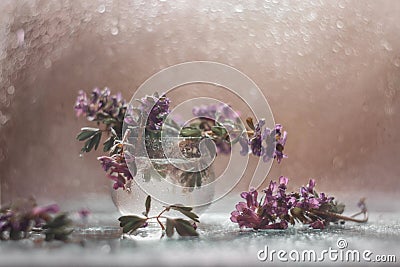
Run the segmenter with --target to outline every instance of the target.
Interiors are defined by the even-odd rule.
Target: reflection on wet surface
[[[382,213],[378,216],[373,216],[368,224],[359,224],[347,223],[342,226],[334,225],[324,230],[313,230],[302,226],[290,227],[286,230],[271,230],[265,231],[239,230],[235,224],[228,222],[226,214],[209,213],[202,216],[199,230],[200,238],[166,238],[160,239],[161,233],[158,228],[150,228],[145,231],[141,230],[134,236],[120,238],[121,230],[115,225],[104,227],[97,227],[77,229],[71,238],[77,242],[70,244],[55,242],[38,244],[31,240],[26,240],[15,242],[0,242],[1,266],[35,265],[39,266],[68,265],[87,266],[93,265],[106,266],[114,265],[119,266],[168,265],[172,266],[181,265],[231,265],[235,266],[272,264],[268,261],[262,262],[257,261],[257,252],[266,246],[277,251],[282,249],[287,251],[296,250],[300,251],[314,249],[317,253],[330,248],[338,250],[338,239],[345,239],[348,245],[346,249],[370,250],[375,254],[392,254],[398,256],[398,245],[400,241],[400,214]],[[323,264],[333,263],[326,260]]]

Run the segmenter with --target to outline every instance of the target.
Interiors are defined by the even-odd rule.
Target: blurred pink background
[[[400,196],[399,176],[400,172],[400,107],[399,103],[400,77],[400,1],[377,1],[247,1],[202,1],[67,1],[0,1],[0,158],[1,202],[34,194],[39,199],[90,206],[98,197],[110,197],[110,184],[96,159],[102,151],[79,157],[80,143],[74,139],[81,127],[88,125],[86,121],[75,117],[73,106],[78,90],[91,90],[95,87],[110,87],[114,92],[119,91],[129,100],[137,87],[151,75],[168,66],[187,61],[208,60],[228,64],[248,75],[261,89],[269,102],[277,122],[284,124],[289,136],[286,151],[290,157],[279,165],[274,163],[267,180],[284,175],[291,178],[290,189],[295,190],[311,177],[316,179],[321,190],[356,201],[359,196],[367,195],[372,203],[377,196],[385,196],[389,199]],[[247,188],[250,179],[246,176],[235,190],[239,191]],[[187,90],[187,96],[195,95],[195,91]]]

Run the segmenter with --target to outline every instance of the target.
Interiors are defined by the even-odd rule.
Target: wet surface
[[[361,254],[365,250],[369,250],[373,253],[369,258],[374,259],[375,255],[396,255],[397,259],[400,255],[398,251],[398,245],[400,241],[400,213],[383,213],[373,215],[369,223],[365,224],[346,223],[345,225],[334,225],[324,230],[313,230],[303,226],[290,227],[286,230],[270,231],[239,231],[236,225],[230,222],[226,214],[208,213],[201,217],[202,223],[199,228],[200,238],[183,238],[175,237],[171,239],[166,238],[160,239],[161,232],[156,228],[141,230],[134,236],[121,238],[119,229],[111,220],[109,226],[76,229],[72,237],[77,243],[65,244],[60,242],[38,243],[31,240],[0,242],[0,266],[52,266],[56,265],[61,266],[181,266],[195,265],[210,266],[237,266],[268,265],[281,263],[275,254],[273,262],[268,258],[265,262],[257,260],[257,253],[268,245],[268,250],[284,250],[288,253],[293,250],[301,252],[312,249],[317,253],[317,263],[326,265],[333,264],[346,265],[346,261],[326,259],[318,262],[322,250],[334,249],[340,251],[359,250]],[[339,249],[338,239],[348,245],[344,249]],[[308,261],[298,262],[288,261],[297,265],[309,265]],[[361,265],[367,264],[361,257]],[[395,262],[386,264],[394,266]]]

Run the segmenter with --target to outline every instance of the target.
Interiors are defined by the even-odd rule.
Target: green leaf
[[[80,133],[77,135],[76,139],[80,141],[83,141],[91,137],[99,131],[99,129],[97,128],[89,128],[85,127],[87,128],[82,128]]]
[[[144,171],[143,175],[143,179],[145,182],[149,182],[151,178],[151,174],[150,171]],[[135,167],[136,169],[136,164]]]
[[[114,128],[112,126],[110,129],[111,134],[115,137],[117,137],[118,136]]]
[[[123,229],[123,233],[130,233],[136,230],[144,225],[144,224],[147,220],[146,218],[142,218],[134,215],[129,215],[131,216],[123,216],[118,219],[120,222],[120,227],[124,228]]]
[[[174,204],[176,205],[171,205],[170,208],[175,208],[173,209],[179,210],[177,209],[182,210],[191,211],[193,208],[192,207],[184,206],[180,204]]]
[[[167,218],[166,223],[166,234],[168,237],[172,237],[174,233],[175,221],[176,220],[172,219]]]
[[[146,207],[145,216],[147,217],[149,213],[151,205],[151,197],[152,196],[148,195],[145,202],[145,209]]]
[[[81,128],[81,131],[95,131],[96,132],[100,130],[101,129],[90,127],[85,127]]]
[[[103,152],[107,152],[113,147],[116,137],[114,136],[110,136],[103,144]]]
[[[199,189],[201,187],[202,183],[202,177],[201,172],[197,172],[196,175],[196,185]]]
[[[52,229],[56,228],[69,226],[72,222],[69,218],[68,220],[67,214],[63,213],[59,215],[58,215],[55,217],[53,219],[43,226],[43,229]]]
[[[169,207],[172,209],[181,212],[182,214],[186,216],[192,220],[196,222],[199,222],[199,218],[198,215],[197,215],[191,211],[193,209],[189,207],[178,206],[174,205]],[[191,209],[188,209],[189,208]]]
[[[71,233],[73,232],[73,229],[70,229],[72,222],[67,216],[67,214],[63,213],[55,217],[46,224],[43,226],[44,232],[46,236],[45,239],[46,241],[57,240],[66,241]]]
[[[102,134],[101,130],[97,128],[92,128],[86,127],[81,129],[82,131],[79,135],[78,133],[77,139],[81,141],[86,140],[85,144],[81,150],[83,152],[90,152],[94,147],[96,151],[98,147],[101,139]]]
[[[95,135],[94,135],[92,139],[93,139],[94,145],[94,149],[97,150],[98,146],[99,146],[102,134],[102,132],[100,131]]]
[[[215,126],[211,127],[211,130],[215,135],[220,136],[225,136],[227,133],[227,131],[225,127],[219,126]]]
[[[176,230],[180,236],[198,236],[198,234],[190,222],[186,220],[182,219],[175,219],[175,221],[174,225]]]
[[[197,129],[198,128],[188,127],[183,127],[180,132],[180,135],[183,137],[201,137],[201,130]]]
[[[110,118],[105,118],[103,121],[104,124],[109,125],[110,125],[117,122],[117,120],[113,118],[112,118],[108,117]]]
[[[247,123],[250,128],[250,129],[255,130],[255,125],[254,127],[253,119],[250,117],[249,116],[246,120]]]

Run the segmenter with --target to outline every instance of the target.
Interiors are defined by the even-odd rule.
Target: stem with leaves
[[[143,212],[144,217],[140,216],[134,215],[123,216],[118,219],[120,222],[120,226],[122,227],[123,233],[132,234],[136,229],[147,227],[149,221],[156,220],[160,226],[162,230],[162,237],[166,235],[169,237],[173,237],[175,230],[181,236],[198,236],[198,232],[196,230],[197,226],[196,223],[199,223],[199,217],[193,212],[191,207],[188,207],[177,204],[164,207],[164,208],[158,215],[154,216],[149,216],[150,209],[151,205],[151,197],[147,196],[145,203],[145,212]],[[174,210],[179,212],[187,217],[194,222],[180,218],[173,218],[163,215],[171,210]],[[160,219],[166,219],[165,225]]]

